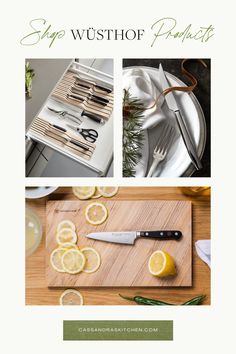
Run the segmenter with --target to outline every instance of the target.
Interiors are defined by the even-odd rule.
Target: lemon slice
[[[50,262],[52,266],[56,271],[60,272],[64,272],[64,269],[62,265],[62,257],[64,253],[67,250],[64,248],[56,248],[51,254],[50,258]]]
[[[104,197],[108,197],[107,198],[114,196],[118,191],[118,187],[97,187],[98,192]]]
[[[58,244],[60,245],[64,243],[69,243],[67,242],[74,243],[74,245],[77,241],[77,236],[74,230],[73,230],[69,228],[63,228],[58,232],[56,237],[57,241]]]
[[[150,257],[148,265],[150,273],[156,276],[160,277],[164,277],[174,275],[176,274],[176,270],[174,262],[174,260],[171,255],[164,251],[158,250],[157,249]]]
[[[80,292],[76,290],[72,289],[68,289],[64,291],[60,297],[59,303],[61,304],[59,305],[83,305],[83,298]]]
[[[62,266],[65,272],[72,274],[74,274],[78,273],[82,271],[85,265],[86,260],[84,254],[78,250],[74,249],[70,249],[66,251],[65,251],[63,255],[62,256]]]
[[[76,244],[69,242],[65,242],[67,243],[63,243],[59,245],[60,250],[62,248],[66,250],[71,249],[78,249],[78,246]]]
[[[99,191],[98,192],[98,187],[96,187],[94,195],[93,194],[92,199],[96,199],[101,197],[101,195]]]
[[[73,222],[69,220],[64,220],[60,222],[57,227],[57,234],[61,229],[65,228],[69,228],[73,230],[74,232],[76,229],[76,228]]]
[[[103,223],[106,219],[108,215],[108,212],[105,206],[101,203],[97,202],[93,202],[86,207],[85,212],[85,217],[88,222],[93,225],[99,225]]]
[[[81,251],[84,255],[86,259],[85,268],[84,266],[83,272],[88,273],[92,273],[96,271],[99,267],[101,262],[100,256],[96,250],[94,248],[90,247],[84,247],[86,248],[82,248]]]
[[[90,187],[72,187],[72,190],[75,196],[78,198],[83,200],[91,198],[95,193],[96,187],[92,186]]]

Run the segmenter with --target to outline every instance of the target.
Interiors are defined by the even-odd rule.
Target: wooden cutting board
[[[192,286],[192,243],[191,226],[192,222],[191,209],[191,201],[123,201],[107,200],[103,202],[107,207],[109,214],[107,221],[99,226],[93,226],[87,223],[84,214],[84,210],[91,201],[48,201],[46,209],[46,278],[48,287],[139,287]],[[78,247],[90,246],[95,248],[101,256],[101,267],[93,274],[81,273],[73,275],[55,271],[50,264],[50,253],[57,247],[56,238],[56,229],[59,222],[64,219],[68,219],[75,223],[78,236]],[[164,230],[173,229],[182,231],[183,237],[178,241],[171,240],[161,241],[150,239],[137,239],[134,245],[125,245],[92,240],[84,237],[87,233],[103,231],[131,231]],[[177,275],[173,277],[159,278],[150,274],[148,270],[148,260],[151,254],[157,249],[164,250],[172,255],[176,263]]]

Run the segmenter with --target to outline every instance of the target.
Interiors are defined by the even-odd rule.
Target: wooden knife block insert
[[[92,93],[100,96],[109,100],[109,102],[106,106],[102,106],[86,98],[86,94],[80,94],[80,96],[84,96],[85,100],[82,102],[76,101],[67,97],[68,94],[73,94],[71,88],[76,81],[75,76],[77,76],[73,71],[68,70],[61,80],[56,86],[53,91],[52,94],[55,98],[59,100],[70,104],[81,109],[85,110],[98,115],[107,120],[108,120],[111,115],[113,108],[113,92],[107,93],[104,91],[97,88],[93,88]],[[82,81],[84,79],[81,77]]]

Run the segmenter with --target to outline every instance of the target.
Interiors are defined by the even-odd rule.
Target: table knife
[[[178,106],[173,92],[169,92],[165,97],[165,100],[169,109],[173,112],[174,112],[178,126],[185,145],[191,160],[196,169],[198,170],[202,168],[202,164],[198,156],[197,150],[185,122],[183,117]],[[160,63],[159,68],[160,80],[162,88],[163,91],[169,88],[170,88],[170,86],[167,80],[166,76],[164,72],[161,64]]]
[[[182,237],[182,233],[181,231],[173,230],[163,230],[159,231],[135,231],[127,232],[129,231],[121,232],[103,232],[91,233],[86,236],[88,238],[96,240],[110,242],[114,243],[129,244],[134,244],[137,239],[141,237],[144,238],[148,238],[162,240],[178,240]]]

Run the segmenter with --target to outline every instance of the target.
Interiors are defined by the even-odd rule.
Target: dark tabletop
[[[192,73],[198,80],[198,84],[194,91],[193,91],[199,102],[203,110],[206,122],[207,130],[207,137],[205,150],[202,159],[203,168],[199,171],[195,171],[192,177],[211,177],[211,153],[210,149],[211,145],[210,138],[211,140],[211,126],[210,103],[210,76],[211,72],[210,67],[210,59],[204,59],[205,63],[207,64],[207,68],[204,68],[199,62],[195,61],[190,61],[185,65],[186,69]],[[182,59],[123,59],[123,67],[134,66],[146,66],[158,68],[160,63],[162,63],[164,70],[174,75],[180,79],[188,85],[190,84],[189,80],[182,74],[181,69],[181,65]]]

